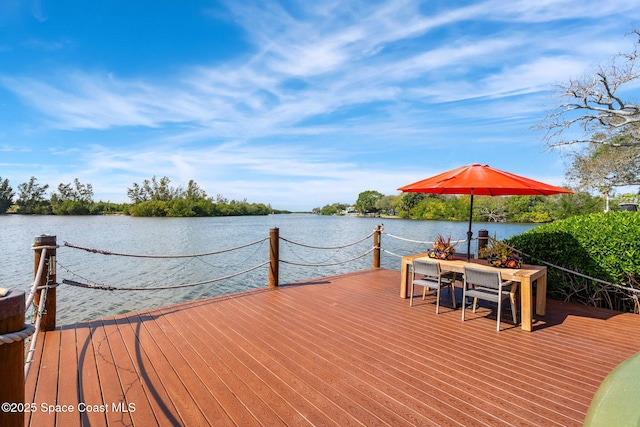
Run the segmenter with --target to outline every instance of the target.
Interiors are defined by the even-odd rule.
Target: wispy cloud
[[[392,155],[418,147],[431,149],[452,140],[502,144],[515,134],[531,146],[536,137],[523,135],[547,109],[548,94],[555,84],[580,74],[630,45],[619,22],[622,16],[638,21],[640,8],[634,4],[588,0],[531,0],[427,3],[411,0],[305,2],[283,5],[276,2],[226,1],[226,8],[200,10],[213,21],[223,20],[237,29],[247,47],[222,63],[203,56],[201,63],[178,65],[169,71],[141,73],[114,72],[104,65],[92,68],[70,63],[41,72],[0,74],[0,85],[15,95],[38,116],[33,133],[63,132],[61,139],[74,134],[73,143],[83,161],[62,178],[81,173],[88,181],[112,174],[105,187],[125,186],[168,170],[181,183],[193,178],[225,193],[286,197],[287,192],[304,192],[306,188],[337,194],[375,188],[392,190],[427,170],[420,166],[381,167]],[[32,49],[73,49],[73,39],[57,38],[63,42],[48,44],[32,43]],[[482,151],[472,148],[446,158],[459,162]]]

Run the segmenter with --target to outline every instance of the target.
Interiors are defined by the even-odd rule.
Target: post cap
[[[51,243],[55,244],[57,239],[57,236],[53,235],[41,234],[43,235],[37,236],[34,239],[34,243],[38,243],[51,244]]]

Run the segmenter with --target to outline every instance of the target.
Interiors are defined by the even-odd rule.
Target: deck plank
[[[193,399],[195,391],[185,384],[194,377],[182,378],[180,374],[182,370],[187,376],[189,372],[184,370],[184,362],[178,354],[173,343],[169,342],[155,323],[155,319],[159,314],[142,314],[136,317],[132,316],[133,322],[139,322],[140,326],[137,330],[137,336],[140,341],[140,346],[148,356],[150,363],[145,369],[156,372],[160,383],[155,386],[164,389],[182,421],[183,425],[211,425],[204,412]]]
[[[26,425],[38,426],[123,425],[333,425],[337,426],[364,425],[410,426],[415,425],[535,425],[581,426],[592,398],[607,373],[640,350],[640,316],[549,300],[546,316],[536,319],[533,332],[527,332],[512,324],[506,311],[501,332],[495,332],[495,310],[485,305],[462,322],[460,310],[451,310],[446,296],[439,315],[435,314],[434,296],[414,300],[414,307],[399,297],[399,271],[368,270],[269,289],[261,289],[180,304],[68,326],[43,334],[26,386],[28,398],[37,403],[134,404],[136,411],[121,413],[32,414]]]
[[[63,411],[56,414],[56,423],[59,425],[73,425],[80,422],[80,414],[77,409],[79,403],[77,390],[78,384],[78,362],[76,348],[76,329],[71,327],[65,327],[60,329],[60,360],[58,378],[59,383],[58,388],[57,403],[61,405],[65,405],[69,408],[75,408],[74,412]]]
[[[135,407],[135,412],[133,412],[134,424],[145,426],[156,421],[158,425],[184,425],[184,421],[179,416],[177,411],[152,365],[148,355],[142,348],[137,333],[140,327],[140,322],[134,322],[134,318],[121,316],[113,320],[118,326],[126,352],[138,379],[140,388],[144,391],[144,398],[136,399],[137,391],[135,395],[126,394],[128,406],[131,402]],[[147,403],[153,415],[148,417],[144,415],[147,409]],[[138,406],[142,406],[142,414],[138,413]],[[129,383],[132,387],[135,383]],[[140,423],[136,420],[140,418]]]
[[[96,361],[98,344],[95,340],[94,332],[98,327],[100,321],[86,322],[78,325],[76,332],[77,346],[76,346],[78,365],[78,403],[84,405],[96,405],[104,403],[111,398],[105,396],[104,401],[101,390],[100,378]],[[80,415],[82,425],[107,425],[107,419],[105,412],[92,412],[84,411],[83,408],[78,408]]]
[[[111,361],[115,370],[112,384],[114,388],[120,387],[121,391],[119,395],[115,389],[109,396],[116,396],[118,400],[106,402],[109,407],[110,415],[121,417],[121,422],[125,425],[144,425],[156,421],[153,409],[150,404],[135,366],[128,352],[116,318],[103,319],[103,325],[108,342],[110,353],[113,357]]]
[[[233,420],[239,424],[247,425],[259,419],[263,425],[278,425],[283,423],[283,418],[279,417],[276,411],[268,404],[261,400],[255,390],[242,381],[235,373],[243,368],[232,354],[221,348],[215,336],[208,335],[206,329],[202,327],[202,320],[189,318],[189,323],[194,326],[190,328],[182,328],[184,342],[190,346],[190,350],[196,353],[200,357],[197,362],[203,376],[207,378],[206,383],[212,384],[211,393],[223,395],[218,399],[225,402],[224,407],[230,414]],[[180,317],[167,315],[167,319],[177,331],[185,320]]]
[[[48,411],[49,406],[57,404],[57,380],[59,364],[60,334],[51,334],[41,333],[38,340],[40,341],[42,355],[39,361],[40,364],[36,370],[39,374],[34,386],[36,387],[34,401],[37,405],[37,410],[31,414],[29,421],[31,425],[35,426],[55,424],[56,413]],[[43,403],[48,410],[42,410]],[[30,367],[33,370],[35,366]],[[25,393],[29,395],[32,393]]]

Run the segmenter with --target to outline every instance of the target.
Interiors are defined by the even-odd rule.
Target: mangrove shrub
[[[577,216],[543,225],[519,235],[507,239],[507,243],[511,244],[528,256],[523,257],[526,263],[536,264],[545,261],[609,283],[640,289],[640,212],[621,211]],[[638,311],[638,293],[623,291],[620,287],[605,284],[569,273],[552,267],[548,267],[548,297],[622,311]]]

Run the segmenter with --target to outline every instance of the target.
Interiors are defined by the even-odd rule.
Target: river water
[[[383,224],[381,267],[400,270],[400,256],[424,252],[431,246],[427,243],[440,234],[453,239],[465,239],[468,224],[463,222],[423,221],[391,219],[324,216],[301,214],[283,215],[201,218],[137,218],[125,216],[42,216],[0,215],[0,286],[28,291],[33,278],[33,252],[31,248],[35,236],[46,234],[57,236],[57,277],[59,284],[64,279],[96,285],[119,287],[160,287],[190,284],[222,278],[262,264],[269,259],[269,235],[270,228],[278,228],[280,236],[280,284],[289,283],[325,276],[371,268],[372,254],[360,257],[372,248],[373,238],[343,248],[317,249],[306,246],[337,247],[351,244],[368,236],[378,224]],[[167,290],[129,291],[109,291],[86,289],[61,284],[57,291],[57,324],[62,325],[174,303],[267,286],[269,266],[263,266],[244,274],[207,284]],[[224,250],[259,241],[247,247],[215,255],[184,258],[139,258],[97,254],[67,247],[64,243],[111,252],[146,255],[192,255]],[[483,228],[500,239],[521,233],[536,226],[529,224],[474,223],[474,236]],[[466,243],[461,243],[458,250],[466,252]],[[343,264],[329,265],[351,260]]]

